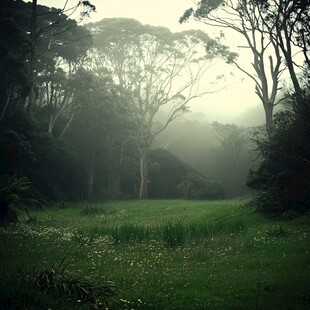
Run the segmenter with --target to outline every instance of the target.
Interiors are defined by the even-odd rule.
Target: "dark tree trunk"
[[[17,213],[16,211],[10,208],[8,202],[4,199],[0,199],[0,223],[5,224],[16,223],[18,222],[18,218]]]
[[[272,134],[273,130],[273,104],[269,103],[264,103],[265,116],[266,120],[266,130],[269,137]]]

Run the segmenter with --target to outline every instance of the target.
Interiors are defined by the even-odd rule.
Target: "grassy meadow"
[[[267,217],[257,213],[243,201],[203,201],[156,200],[150,201],[127,201],[99,204],[61,204],[49,206],[43,210],[31,210],[31,222],[23,210],[19,210],[20,224],[0,228],[0,309],[199,309],[310,309],[310,220],[308,215],[289,221]],[[87,288],[84,279],[98,287],[115,285],[116,291],[105,297],[88,299],[89,295],[82,294]],[[69,287],[82,295],[72,294]],[[86,296],[84,300],[74,296]],[[66,277],[66,285],[61,284]]]

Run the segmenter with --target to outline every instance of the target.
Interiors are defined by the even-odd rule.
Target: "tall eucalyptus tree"
[[[55,9],[57,8],[39,5],[37,0],[32,0],[32,2],[27,3],[28,7],[25,11],[26,16],[25,25],[30,38],[29,75],[29,79],[30,87],[28,97],[27,111],[30,112],[35,101],[36,83],[36,79],[42,56],[61,51],[69,44],[72,50],[72,43],[77,41],[76,32],[76,27],[78,31],[83,28],[77,24],[77,20],[69,18],[78,10],[80,10],[80,18],[81,20],[96,9],[94,5],[92,5],[90,1],[79,1],[71,7],[68,7],[68,1],[64,1],[63,9]],[[84,34],[79,37],[84,38],[89,35],[84,33]],[[78,48],[73,48],[73,52],[77,52]]]
[[[196,9],[192,8],[185,11],[184,15],[180,18],[180,22],[184,22],[191,18],[201,21],[207,25],[212,26],[219,27],[223,29],[230,29],[241,35],[244,39],[245,45],[241,46],[247,48],[251,51],[252,57],[251,65],[254,70],[244,67],[239,61],[233,60],[232,63],[255,82],[255,91],[262,103],[265,111],[266,125],[267,132],[271,133],[273,125],[273,112],[274,106],[278,104],[276,97],[279,89],[279,81],[283,68],[281,50],[274,35],[269,31],[265,21],[266,16],[263,13],[264,0],[252,0],[248,1],[244,0],[202,0],[198,2]]]
[[[209,36],[200,31],[189,31],[178,33],[173,33],[166,28],[143,25],[134,19],[114,18],[112,19],[104,19],[97,23],[88,25],[93,34],[96,51],[92,56],[93,67],[109,73],[113,78],[116,84],[129,91],[131,95],[128,99],[131,103],[133,113],[137,116],[137,127],[136,138],[139,150],[140,164],[140,182],[139,199],[147,199],[148,169],[148,152],[157,135],[161,132],[175,119],[188,110],[188,103],[195,98],[200,97],[214,90],[214,85],[210,86],[207,82],[203,82],[202,78],[207,78],[207,69],[218,52],[215,48],[209,54],[205,55],[205,47],[209,41]],[[160,123],[155,119],[162,110],[167,111],[167,118]]]
[[[261,4],[261,15],[268,32],[279,47],[285,60],[291,79],[295,93],[297,94],[301,92],[300,78],[298,76],[299,69],[303,66],[306,71],[309,71],[310,65],[310,16],[309,12],[310,8],[310,2],[301,0],[275,0],[271,1],[267,0],[252,0]],[[294,60],[298,54],[299,60]]]
[[[111,78],[99,76],[93,72],[83,69],[79,69],[78,73],[75,77],[74,82],[76,103],[79,107],[70,127],[67,132],[65,139],[75,146],[83,160],[84,166],[88,176],[87,185],[87,195],[88,199],[96,199],[105,197],[114,198],[119,198],[122,193],[121,188],[122,183],[128,169],[127,165],[129,157],[128,153],[128,137],[134,125],[128,112],[128,103],[126,100],[126,95],[120,87],[114,84]]]

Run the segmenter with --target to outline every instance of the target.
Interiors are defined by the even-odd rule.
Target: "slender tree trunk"
[[[286,57],[287,65],[289,72],[293,85],[294,89],[296,94],[299,94],[301,90],[301,89],[297,76],[295,72],[294,67],[292,60],[288,58],[289,57],[285,55]]]
[[[139,199],[146,199],[147,197],[148,176],[148,149],[146,148],[144,148],[140,150],[140,182]]]
[[[1,114],[0,121],[0,122],[3,121],[4,117],[8,107],[10,100],[10,91],[7,91],[7,94],[6,103]]]
[[[75,111],[73,111],[70,116],[70,117],[62,131],[60,135],[59,134],[59,139],[62,139],[66,132],[72,122],[74,117]]]
[[[36,29],[37,27],[36,23],[37,15],[37,0],[33,0],[32,2],[32,6],[31,27],[31,49],[29,67],[29,76],[30,88],[28,98],[28,104],[27,109],[26,109],[28,114],[30,113],[35,99],[35,94],[34,90],[35,86],[35,74],[34,70],[35,54]]]
[[[48,128],[48,134],[52,135],[54,124],[56,120],[53,116],[50,116]]]

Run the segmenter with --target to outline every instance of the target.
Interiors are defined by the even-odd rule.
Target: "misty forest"
[[[309,0],[201,0],[191,3],[179,18],[180,25],[200,24],[199,28],[172,33],[167,27],[149,25],[132,18],[116,17],[92,21],[96,8],[96,1],[74,1],[73,8],[64,0],[61,9],[42,5],[36,1],[4,0],[0,3],[0,280],[0,309],[302,309],[310,309],[310,74],[310,39]],[[233,123],[210,121],[191,111],[191,105],[208,102],[212,94],[219,93],[226,87],[228,79],[238,79],[222,68],[232,67],[252,83],[260,108]],[[228,44],[229,34],[238,35],[245,57]],[[210,29],[218,31],[219,36],[213,36]],[[247,100],[240,92],[240,101]]]

